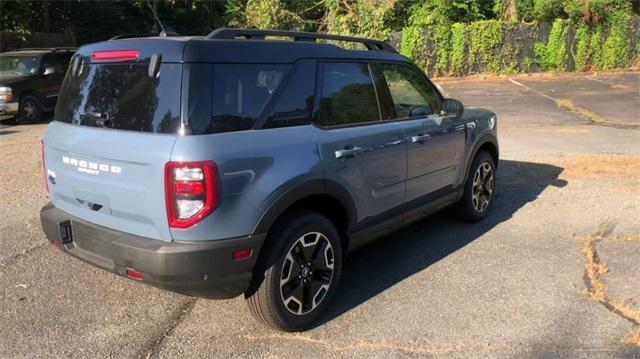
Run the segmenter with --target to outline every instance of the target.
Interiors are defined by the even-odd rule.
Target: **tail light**
[[[48,182],[46,169],[45,158],[45,146],[44,141],[45,140],[41,139],[41,154],[43,175],[44,179],[44,183],[47,195],[49,193]]]
[[[212,212],[216,205],[217,201],[217,190],[216,167],[214,162],[210,161],[186,162],[180,162],[170,161],[165,166],[165,193],[167,214],[170,228],[187,228],[199,222]]]

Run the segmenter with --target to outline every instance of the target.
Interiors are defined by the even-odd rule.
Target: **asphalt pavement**
[[[640,171],[640,72],[624,72],[608,74],[547,75],[436,80],[445,93],[469,106],[490,108],[498,114],[501,151],[494,208],[484,222],[463,225],[444,212],[434,215],[347,257],[340,286],[324,320],[313,331],[291,334],[278,333],[255,322],[241,298],[224,301],[196,299],[156,289],[97,269],[55,250],[46,241],[39,225],[38,209],[47,202],[42,175],[40,141],[47,122],[31,125],[0,124],[0,357],[162,357],[345,357],[558,358],[640,358]]]

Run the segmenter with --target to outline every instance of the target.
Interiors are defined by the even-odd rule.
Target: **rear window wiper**
[[[85,112],[80,115],[81,120],[94,120],[92,125],[100,127],[111,127],[112,124],[111,117],[108,113],[92,112]]]

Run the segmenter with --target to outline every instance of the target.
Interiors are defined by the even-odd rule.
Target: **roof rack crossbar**
[[[229,39],[242,38],[256,40],[264,40],[266,36],[283,37],[289,37],[296,41],[303,41],[314,42],[318,39],[331,40],[349,42],[362,43],[369,51],[383,51],[396,53],[396,50],[389,44],[383,41],[355,37],[327,34],[323,34],[307,32],[272,30],[244,29],[220,28],[213,31],[207,35],[206,39]]]

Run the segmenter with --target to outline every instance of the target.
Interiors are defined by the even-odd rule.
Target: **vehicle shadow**
[[[13,126],[22,125],[32,125],[48,123],[52,121],[54,116],[52,112],[44,112],[38,120],[31,123],[19,123],[16,117],[0,120],[0,129],[8,128]]]
[[[535,201],[547,186],[563,187],[567,185],[566,181],[558,178],[563,168],[547,164],[502,160],[499,164],[496,181],[496,190],[493,206],[487,217],[482,221],[470,224],[458,221],[445,210],[384,238],[346,257],[339,286],[320,325],[337,317],[368,300],[412,275],[421,271],[477,239],[499,224],[510,219],[517,211],[528,203]]]

